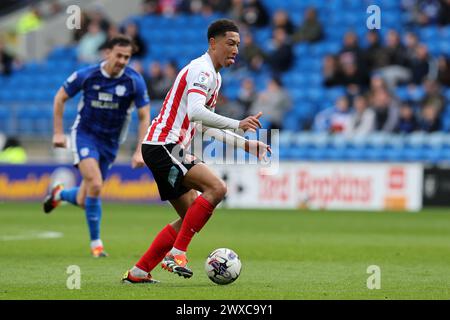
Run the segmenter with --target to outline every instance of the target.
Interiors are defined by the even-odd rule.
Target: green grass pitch
[[[151,274],[162,282],[157,285],[124,285],[119,282],[122,274],[136,262],[159,230],[176,216],[170,207],[163,206],[104,204],[102,237],[110,257],[103,259],[93,259],[89,253],[87,229],[82,210],[68,205],[59,208],[49,216],[44,215],[39,204],[0,203],[0,299],[188,299],[200,300],[219,299],[400,299],[450,299],[450,214],[444,210],[428,210],[417,213],[379,212],[331,212],[264,210],[242,210],[218,209],[206,226],[191,242],[188,258],[195,275],[190,279],[180,278],[158,267]],[[218,286],[211,282],[204,273],[204,261],[209,252],[218,247],[228,247],[239,253],[243,266],[241,275],[232,285]],[[69,276],[66,272],[69,265],[78,265],[81,270],[81,289],[69,290],[65,284]],[[381,289],[368,290],[366,282],[369,276],[367,269],[372,264],[381,268]],[[33,235],[47,231],[63,233],[63,237],[50,239],[32,239]]]

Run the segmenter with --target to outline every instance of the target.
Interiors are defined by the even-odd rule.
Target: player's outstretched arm
[[[139,123],[138,134],[138,139],[136,149],[133,155],[132,160],[132,168],[139,168],[145,165],[142,154],[141,148],[142,142],[150,124],[150,105],[145,106],[137,110],[138,114]]]
[[[57,147],[64,148],[67,146],[63,128],[63,118],[64,108],[65,102],[70,98],[63,87],[61,87],[55,96],[54,101],[54,108],[53,113],[54,117],[53,122],[54,126],[52,144],[53,142],[53,147]]]
[[[241,121],[219,115],[205,108],[206,96],[202,94],[196,92],[192,92],[188,94],[188,100],[187,111],[190,122],[191,121],[201,122],[202,124],[212,128],[223,129],[241,129],[244,131],[251,130],[249,131],[255,132],[257,128],[261,128],[261,124],[259,120],[262,114],[261,112],[254,116],[250,116]]]
[[[267,152],[272,153],[271,147],[260,141],[256,140],[249,140],[244,137],[237,134],[231,131],[207,127],[208,126],[202,126],[202,130],[205,134],[231,146],[240,148],[251,154],[257,156],[259,160],[263,159],[267,156]]]

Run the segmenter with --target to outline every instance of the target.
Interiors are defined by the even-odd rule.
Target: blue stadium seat
[[[296,132],[300,130],[301,128],[301,124],[299,120],[295,115],[290,112],[288,112],[284,117],[283,125],[283,129],[286,130]]]
[[[292,141],[294,136],[294,132],[291,131],[281,130],[279,136],[279,145],[281,149],[288,148],[290,148],[293,143]]]
[[[13,121],[12,122],[13,114],[13,109],[12,111],[10,107],[0,105],[0,127],[2,132],[7,134],[11,134],[12,133],[12,129]]]

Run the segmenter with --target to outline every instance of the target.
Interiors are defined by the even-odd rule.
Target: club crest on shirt
[[[85,156],[89,155],[89,148],[85,147],[86,148],[82,148],[80,151],[80,155],[83,157],[87,157]]]
[[[124,95],[126,91],[126,87],[122,85],[118,85],[117,87],[116,85],[115,92],[117,96],[122,96]]]
[[[198,77],[198,83],[205,85],[208,83],[209,77],[210,76],[209,73],[205,72],[200,72],[199,76]]]

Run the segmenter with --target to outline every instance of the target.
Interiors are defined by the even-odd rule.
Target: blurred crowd
[[[430,56],[427,46],[419,41],[417,35],[411,32],[404,33],[403,40],[396,30],[389,30],[382,42],[378,31],[369,31],[366,35],[367,48],[360,46],[358,37],[354,32],[349,32],[344,36],[342,48],[337,55],[329,55],[324,58],[323,69],[324,86],[328,87],[337,86],[345,86],[347,95],[339,98],[333,106],[319,113],[314,120],[314,129],[319,131],[342,132],[365,134],[375,131],[406,133],[417,131],[433,132],[441,129],[441,116],[447,104],[446,98],[441,89],[450,86],[450,59],[443,55],[436,57]],[[424,90],[423,98],[412,100],[401,100],[396,95],[396,89],[400,86],[405,86],[412,97],[416,91]]]
[[[343,35],[342,46],[337,54],[324,56],[322,67],[323,87],[345,87],[346,93],[335,101],[334,105],[319,112],[310,122],[310,130],[332,132],[345,132],[351,134],[365,134],[376,131],[407,133],[419,130],[430,132],[442,129],[440,118],[448,103],[442,89],[450,86],[450,58],[444,55],[432,56],[426,44],[420,42],[416,32],[399,33],[395,30],[390,30],[382,35],[374,29],[366,33],[364,41],[354,32],[350,31]],[[236,100],[223,95],[219,97],[217,112],[237,118],[244,117],[258,110],[263,110],[267,127],[282,129],[285,113],[295,107],[287,89],[281,80],[284,73],[290,71],[295,63],[294,47],[300,43],[319,43],[328,40],[316,9],[312,7],[306,9],[298,24],[291,20],[289,12],[280,9],[270,13],[261,0],[142,0],[142,15],[161,15],[170,17],[181,14],[194,14],[206,16],[219,13],[238,22],[241,30],[241,43],[239,57],[232,71],[245,70]],[[151,50],[151,44],[141,38],[138,24],[129,19],[118,26],[109,19],[104,7],[100,4],[82,12],[81,29],[74,30],[72,41],[77,47],[78,61],[84,63],[94,63],[103,58],[105,53],[104,46],[108,39],[119,33],[125,34],[133,38],[138,48],[131,65],[144,76],[152,100],[163,100],[181,67],[174,61],[164,63],[156,61],[149,62],[145,58]],[[401,4],[411,30],[418,27],[434,25],[443,26],[450,24],[450,0],[401,0]],[[0,38],[0,74],[7,75],[14,69],[15,57],[7,51]],[[30,14],[36,18],[59,13],[58,1],[50,1],[44,11],[34,7]],[[412,97],[417,90],[425,93],[418,99],[400,99],[396,94],[398,86],[406,87]],[[255,42],[255,32],[262,28],[270,30],[271,37],[267,43]],[[257,91],[253,75],[267,74],[269,79],[264,88]]]

